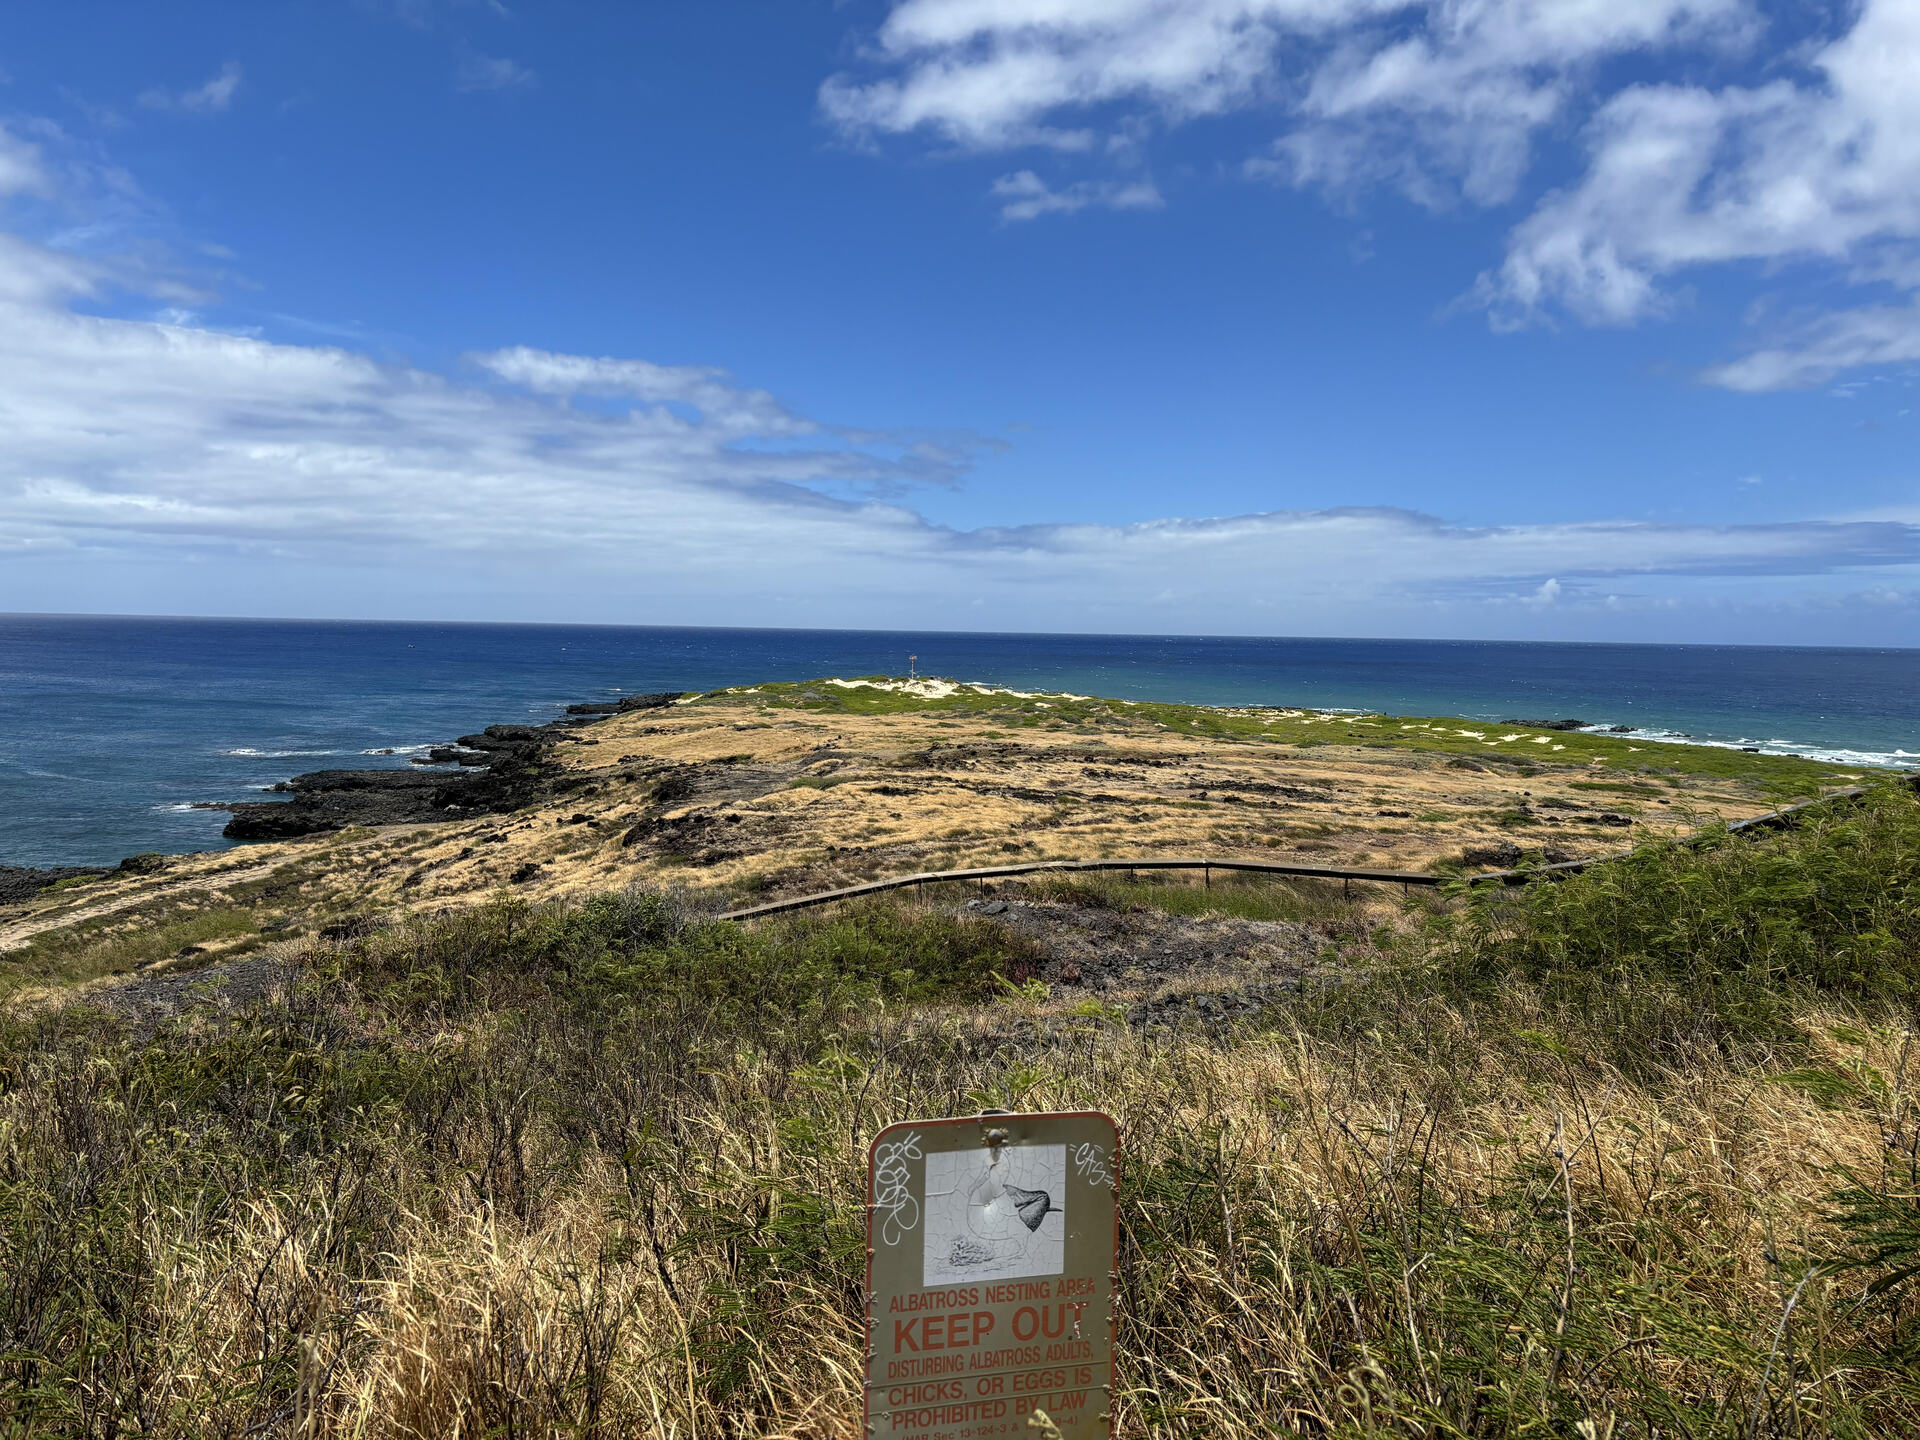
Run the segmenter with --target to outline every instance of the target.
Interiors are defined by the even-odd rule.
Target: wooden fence
[[[1616,861],[1634,853],[1629,850],[1581,860],[1462,876],[1213,857],[1149,857],[1083,860],[1056,860],[909,874],[752,906],[721,914],[720,920],[744,921],[899,889],[939,883],[979,883],[1024,875],[1108,871],[1201,870],[1209,885],[1213,870],[1341,880],[1349,894],[1352,881],[1401,885],[1408,892],[1415,886],[1433,887],[1456,881],[1516,885],[1578,873],[1592,866]],[[1853,800],[1867,792],[1857,787],[1730,824],[1729,832],[1785,827],[1810,806]]]

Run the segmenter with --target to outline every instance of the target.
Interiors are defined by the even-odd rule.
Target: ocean
[[[1660,736],[1876,765],[1920,767],[1920,650],[1674,646],[1326,639],[821,631],[582,626],[0,616],[0,865],[112,864],[131,852],[218,849],[226,815],[195,804],[257,798],[262,788],[307,769],[406,765],[408,754],[494,723],[543,723],[568,703],[657,690],[700,690],[761,680],[906,673],[913,655],[920,673],[1026,689],[1213,704],[1274,704],[1497,720],[1574,718]]]

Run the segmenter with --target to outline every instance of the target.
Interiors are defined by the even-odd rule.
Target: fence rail
[[[1401,885],[1409,894],[1412,886],[1433,887],[1448,883],[1519,885],[1578,873],[1595,865],[1614,862],[1635,853],[1631,849],[1580,860],[1461,876],[1213,857],[1152,857],[1082,860],[1056,860],[909,874],[739,909],[719,915],[720,920],[745,921],[903,888],[942,883],[972,883],[1032,874],[1154,870],[1201,870],[1209,883],[1213,870],[1341,880],[1348,889],[1353,881]],[[1856,799],[1867,792],[1855,787],[1728,825],[1730,832],[1790,826],[1801,811],[1817,805]]]

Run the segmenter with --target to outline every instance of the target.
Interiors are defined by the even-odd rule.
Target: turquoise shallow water
[[[661,689],[702,689],[761,680],[905,672],[912,653],[920,672],[1024,688],[1216,704],[1281,704],[1492,720],[1574,718],[1710,743],[1920,768],[1920,650],[1593,645],[1469,642],[522,626],[0,616],[0,864],[106,864],[139,850],[186,851],[220,846],[225,814],[192,809],[195,802],[243,799],[292,774],[319,768],[406,764],[405,748],[447,740],[490,723],[546,721],[569,702]]]

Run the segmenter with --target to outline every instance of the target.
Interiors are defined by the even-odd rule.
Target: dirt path
[[[115,913],[150,901],[196,890],[216,890],[265,878],[282,862],[276,860],[262,864],[207,872],[138,888],[95,903],[43,911],[0,927],[0,952],[17,947],[39,934]]]

